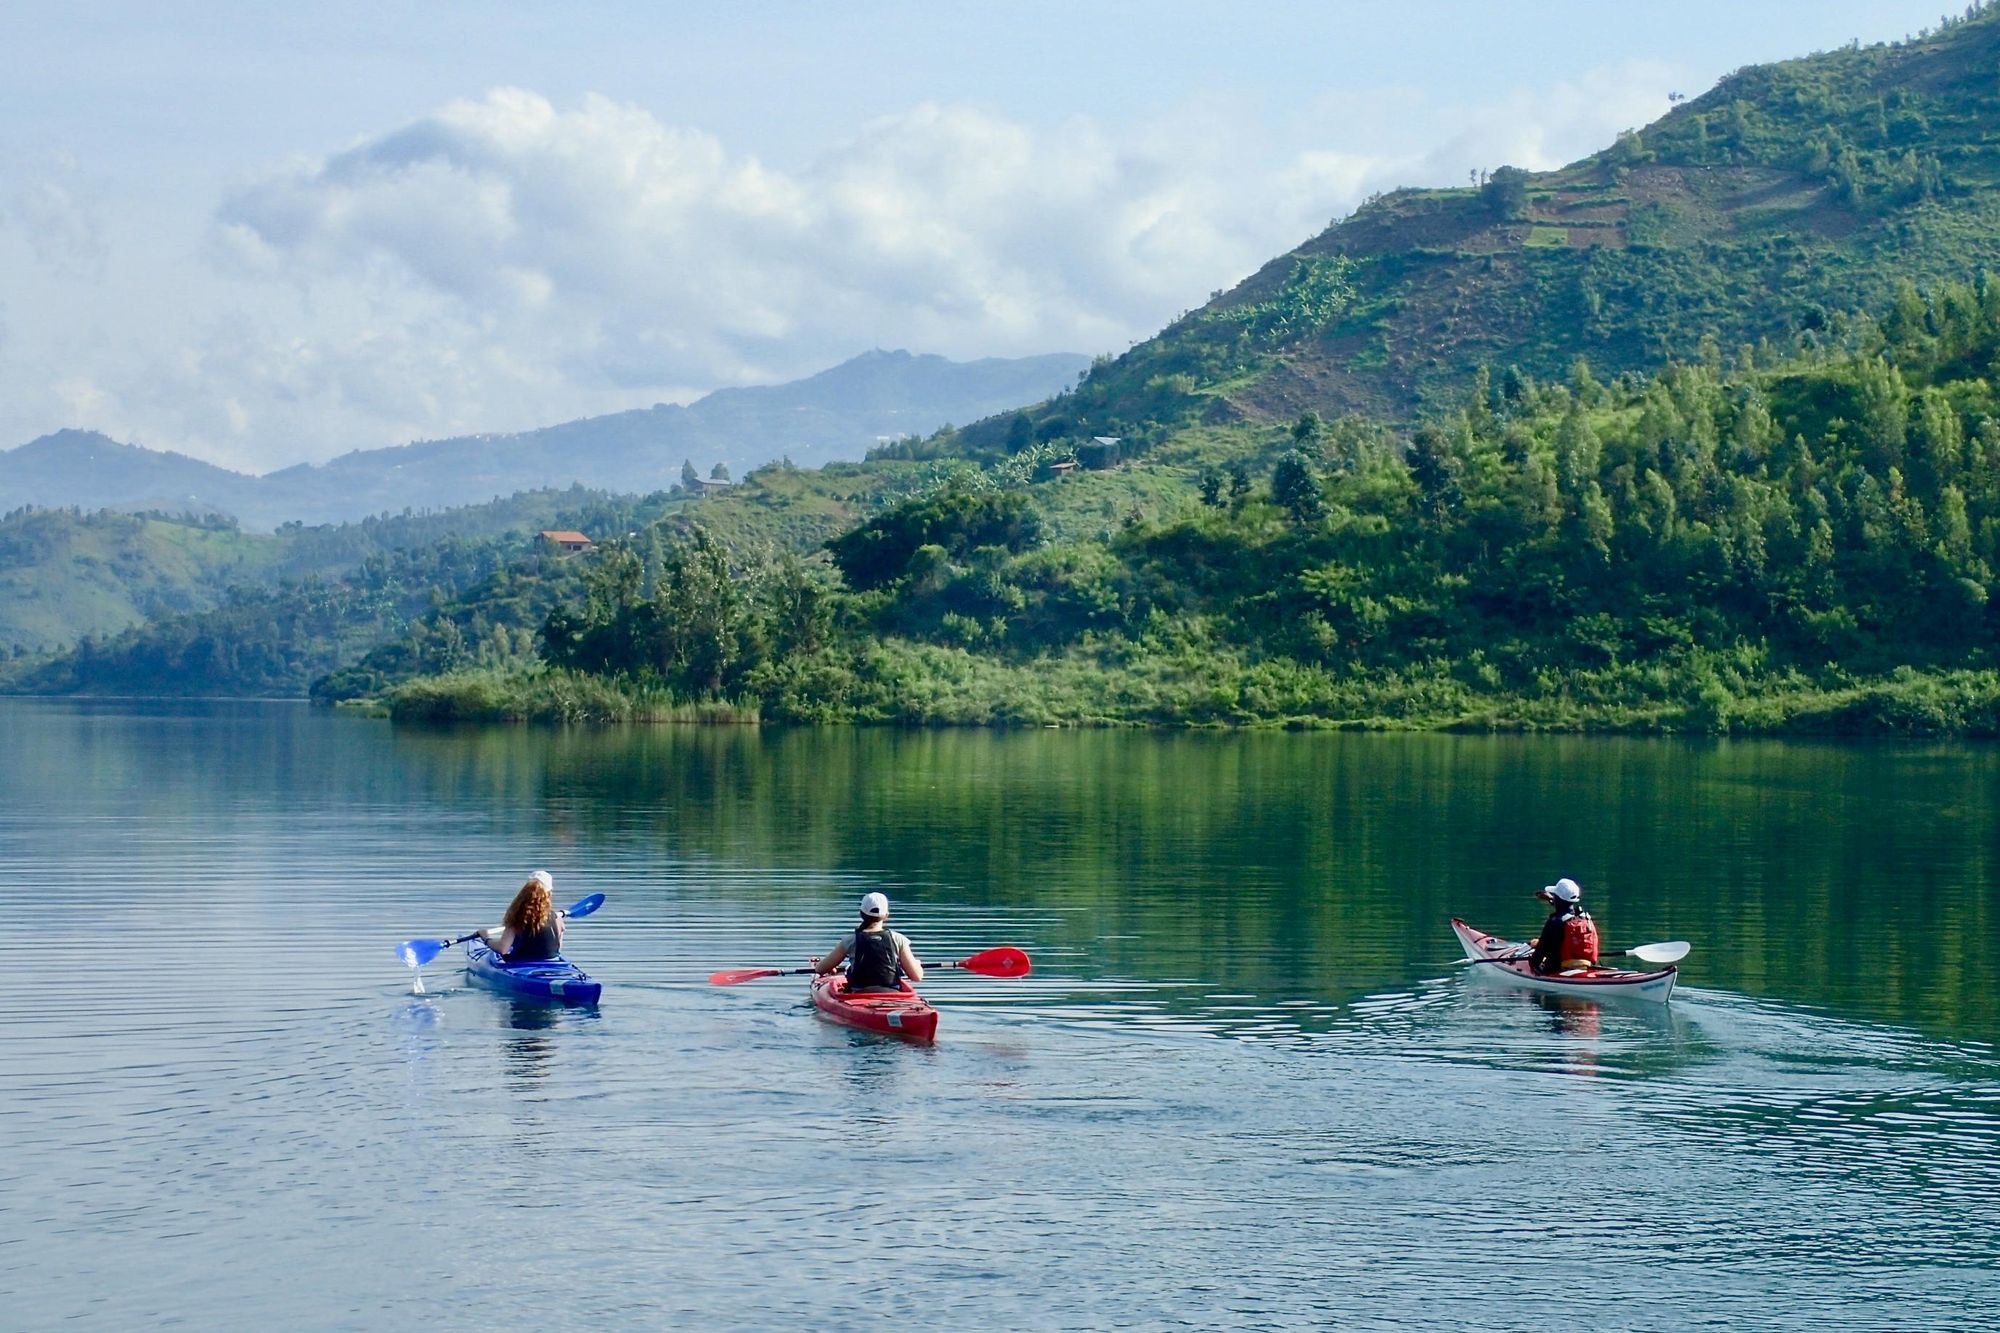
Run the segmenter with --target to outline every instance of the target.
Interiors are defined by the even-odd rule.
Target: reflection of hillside
[[[676,856],[851,873],[903,884],[906,897],[1049,912],[1044,942],[1083,948],[1106,973],[1187,980],[1269,996],[1349,997],[1408,979],[1414,966],[1449,955],[1448,912],[1525,935],[1539,920],[1528,890],[1561,871],[1585,880],[1611,943],[1686,936],[1698,942],[1688,978],[1955,1031],[1994,1026],[1994,963],[1979,944],[1995,937],[1986,816],[2000,790],[2000,757],[1981,749],[1547,738],[659,728],[618,732],[396,733],[399,760],[417,760],[439,796],[533,799],[570,834],[635,840]],[[1855,967],[1854,942],[1866,940],[1870,962]]]
[[[1193,983],[1188,992],[1336,1004],[1406,989],[1454,956],[1446,915],[1519,936],[1540,920],[1529,890],[1564,872],[1586,884],[1610,945],[1683,937],[1695,941],[1684,984],[1769,996],[1953,1035],[2000,1029],[1994,883],[2000,751],[1962,746],[1857,746],[1434,735],[1191,734],[663,727],[614,730],[406,729],[288,706],[17,702],[0,706],[0,743],[137,798],[150,827],[196,811],[260,812],[275,837],[310,825],[358,840],[395,841],[407,827],[455,828],[545,850],[572,865],[726,866],[730,911],[784,901],[803,870],[878,883],[907,904],[999,909],[1034,926],[1019,943],[1048,950],[1069,976]],[[54,796],[35,765],[0,771],[0,806],[26,819]]]

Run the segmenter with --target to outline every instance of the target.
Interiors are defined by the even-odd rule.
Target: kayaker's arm
[[[817,973],[825,975],[838,969],[848,956],[849,944],[848,940],[843,940],[823,958],[812,959],[812,966]]]
[[[911,982],[920,983],[924,977],[924,969],[920,960],[916,958],[907,939],[898,932],[895,936],[897,947],[899,964]]]
[[[1538,974],[1544,974],[1558,970],[1564,929],[1560,921],[1552,915],[1544,925],[1530,953],[1531,970]]]

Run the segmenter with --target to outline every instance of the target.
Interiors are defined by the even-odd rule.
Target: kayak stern
[[[844,975],[836,974],[817,978],[811,984],[812,1001],[817,1010],[835,1021],[863,1030],[925,1043],[934,1042],[938,1019],[938,1012],[905,983],[898,991],[849,995]]]
[[[508,994],[568,1005],[584,1006],[598,1004],[603,986],[560,955],[554,959],[510,965],[484,943],[476,940],[465,943],[466,972],[473,983]]]

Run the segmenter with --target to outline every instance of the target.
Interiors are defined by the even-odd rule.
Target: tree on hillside
[[[1452,442],[1444,431],[1432,424],[1418,430],[1411,443],[1406,460],[1408,468],[1421,493],[1425,510],[1432,521],[1439,521],[1462,505],[1464,498],[1460,480],[1463,465],[1452,448]]]
[[[1017,454],[1034,442],[1034,431],[1032,423],[1026,414],[1017,412],[1010,422],[1005,446],[1008,454]]]
[[[1321,481],[1310,459],[1300,451],[1288,451],[1275,467],[1272,480],[1272,499],[1288,512],[1296,524],[1303,527],[1315,526],[1325,518],[1327,512]]]
[[[1510,166],[1502,166],[1494,171],[1481,189],[1481,197],[1496,217],[1506,221],[1515,221],[1526,217],[1528,209],[1528,195],[1527,184],[1529,173],[1522,169]]]
[[[1240,460],[1231,462],[1227,468],[1229,484],[1229,496],[1232,501],[1241,500],[1248,496],[1251,489],[1251,477],[1247,468]]]
[[[850,586],[862,589],[881,587],[905,576],[920,548],[936,547],[943,557],[958,557],[988,546],[1015,553],[1029,549],[1040,540],[1040,516],[1021,491],[976,492],[953,486],[924,498],[907,501],[825,544]]]
[[[717,462],[711,470],[709,480],[713,481],[728,482],[732,479],[726,464]]]
[[[692,464],[691,460],[684,459],[680,475],[682,486],[690,490],[698,486],[700,479],[698,473]]]
[[[1224,503],[1224,479],[1222,473],[1212,466],[1204,469],[1199,478],[1198,489],[1203,504],[1210,507],[1221,507]]]
[[[1321,457],[1324,424],[1319,414],[1311,409],[1306,409],[1296,420],[1291,431],[1294,448],[1312,460]]]

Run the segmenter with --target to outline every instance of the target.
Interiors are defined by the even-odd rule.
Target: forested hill
[[[1728,351],[1768,338],[1782,347],[1844,310],[1889,308],[1901,284],[1961,279],[2000,260],[2000,13],[1987,8],[1910,42],[1839,50],[1740,71],[1656,122],[1557,172],[1495,169],[1479,187],[1402,191],[1377,199],[1131,351],[1096,367],[1079,390],[1039,409],[1033,424],[1042,437],[1143,434],[1147,422],[1291,419],[1304,409],[1405,420],[1460,400],[1478,366],[1557,378],[1581,355],[1601,374],[1693,358],[1706,334]],[[974,444],[995,444],[1011,423],[999,420],[971,434]]]
[[[226,517],[21,508],[0,516],[0,662],[60,649],[86,638],[103,638],[151,620],[201,612],[266,586],[333,578],[360,568],[371,558],[443,543],[490,540],[508,533],[518,540],[599,498],[579,489],[530,493],[445,513],[381,517],[338,526],[285,525],[275,534],[247,533]]]
[[[536,628],[544,669],[417,680],[392,693],[401,716],[675,716],[710,707],[761,718],[919,722],[1076,722],[2000,733],[2000,349],[2000,281],[1939,285],[1886,330],[1863,318],[1845,324],[1852,345],[1769,361],[1705,356],[1646,377],[1489,380],[1466,408],[1427,423],[1407,439],[1356,418],[1186,429],[1140,464],[1078,474],[1028,464],[1036,450],[950,473],[827,543],[831,564],[743,558],[697,531],[641,549],[608,548]],[[428,639],[494,617],[493,598],[438,609]],[[1113,524],[1078,524],[1078,500],[1119,487],[1127,498]],[[378,658],[366,690],[423,656],[416,645]],[[1179,477],[1181,500],[1143,509],[1141,484]]]

